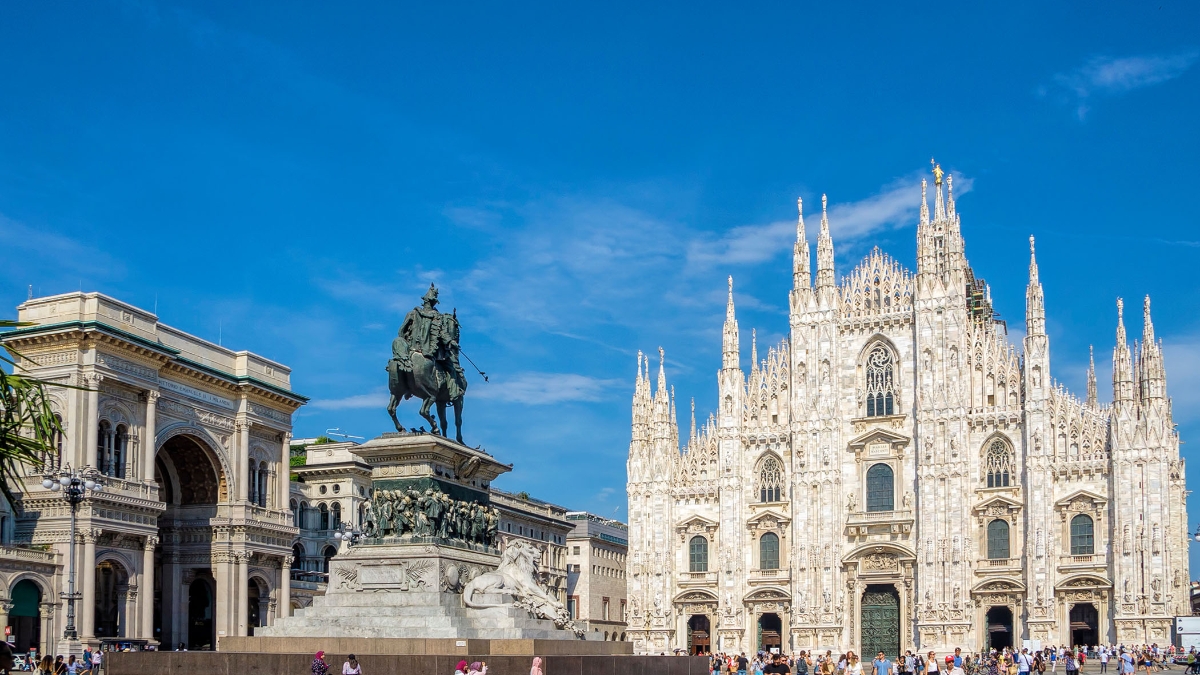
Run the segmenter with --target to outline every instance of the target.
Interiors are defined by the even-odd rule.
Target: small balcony
[[[753,584],[785,584],[790,582],[790,571],[786,569],[751,569],[749,577],[749,582]]]
[[[707,571],[705,572],[683,572],[679,574],[679,581],[681,585],[716,585],[718,578],[718,573],[715,571]]]
[[[860,536],[870,534],[907,534],[911,532],[914,522],[914,512],[910,509],[868,512],[864,511],[848,513],[846,521],[846,536]]]
[[[1021,564],[1020,558],[990,558],[977,561],[975,568],[977,573],[1002,572],[1007,572],[1019,568]]]
[[[1103,569],[1107,567],[1107,555],[1102,553],[1094,554],[1070,555],[1061,555],[1058,566],[1060,571],[1090,569],[1094,569],[1098,568]]]

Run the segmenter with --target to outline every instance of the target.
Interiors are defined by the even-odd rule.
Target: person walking
[[[857,654],[852,651],[848,651],[846,657],[846,666],[844,670],[844,675],[863,675],[863,666]]]
[[[349,654],[346,661],[343,665],[342,671],[343,675],[362,675],[362,670],[360,665],[356,658],[356,654]]]
[[[892,663],[886,656],[885,652],[881,650],[882,651],[877,652],[875,659],[872,663],[873,675],[891,675],[892,671]]]
[[[542,661],[541,657],[534,657],[531,666],[530,675],[544,675],[541,665]]]

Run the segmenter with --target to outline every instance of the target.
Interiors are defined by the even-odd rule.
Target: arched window
[[[267,506],[268,486],[268,468],[266,462],[260,462],[258,470],[258,505],[265,508]]]
[[[1012,451],[1006,442],[998,438],[989,443],[984,456],[984,466],[987,488],[1002,487],[1007,487],[1014,482],[1013,478],[1014,460]]]
[[[107,420],[101,420],[99,426],[97,442],[97,468],[103,475],[111,475],[113,434],[111,426]]]
[[[337,554],[337,550],[332,546],[326,546],[322,553],[323,561],[323,565],[320,571],[326,574],[328,574],[330,570],[330,559]]]
[[[319,504],[319,530],[330,530],[330,525],[329,510],[327,504],[323,502]]]
[[[336,502],[331,505],[331,529],[337,529],[341,523],[341,508],[340,503]]]
[[[708,541],[705,537],[697,535],[692,538],[689,543],[689,568],[690,572],[708,572]]]
[[[1006,559],[1010,557],[1010,530],[1009,525],[1005,520],[997,519],[989,522],[987,529],[987,555],[989,559]]]
[[[776,457],[767,457],[761,464],[758,477],[760,501],[765,503],[772,502],[778,502],[782,500],[784,478],[781,464]]]
[[[293,524],[297,527],[301,527],[300,519],[299,506],[298,502],[294,499],[289,501],[289,506],[293,516]]]
[[[1072,518],[1070,525],[1071,555],[1090,555],[1094,553],[1094,524],[1092,518],[1086,515],[1080,514]]]
[[[302,546],[298,543],[293,546],[292,553],[294,559],[291,568],[291,575],[293,579],[298,579],[300,574],[306,571],[306,565],[307,563]]]
[[[776,534],[768,532],[763,535],[760,539],[760,563],[759,568],[763,570],[775,570],[779,569],[779,539]]]
[[[62,416],[56,412],[53,416],[56,422],[54,431],[51,440],[51,444],[54,449],[53,454],[47,453],[43,459],[46,464],[47,469],[61,467],[64,438],[62,422]]]
[[[257,504],[258,500],[258,495],[257,464],[252,458],[248,463],[247,484],[247,500],[253,504]]]
[[[890,415],[894,414],[895,395],[894,361],[890,351],[882,345],[877,345],[869,353],[866,360],[866,417]]]
[[[299,520],[296,524],[297,527],[301,529],[311,529],[312,527],[311,516],[309,515],[311,511],[311,507],[306,501],[301,501],[299,509]]]
[[[113,441],[110,468],[108,475],[119,478],[125,478],[125,465],[127,458],[128,436],[126,425],[118,425],[113,436]]]
[[[894,510],[894,472],[889,465],[880,463],[873,466],[868,470],[866,478],[866,508],[867,512],[888,511]]]

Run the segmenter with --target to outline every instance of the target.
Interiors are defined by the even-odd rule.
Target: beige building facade
[[[1024,638],[1050,644],[1167,643],[1174,615],[1190,614],[1184,470],[1165,386],[1165,367],[1146,298],[1140,342],[1127,336],[1122,303],[1116,303],[1113,403],[1099,404],[1093,364],[1085,397],[1077,397],[1053,380],[1044,295],[1031,245],[1024,336],[1015,344],[992,308],[988,287],[969,266],[949,178],[937,176],[931,214],[923,185],[914,274],[876,248],[840,282],[835,282],[833,245],[823,199],[815,278],[802,214],[797,224],[788,338],[761,358],[752,337],[750,372],[741,370],[740,334],[730,282],[717,410],[699,430],[693,421],[681,454],[675,403],[660,363],[654,388],[648,359],[639,359],[628,466],[631,636],[646,653],[678,648],[750,651],[758,647],[882,650],[1019,645]]]
[[[628,555],[628,527],[623,523],[585,512],[568,512],[565,517],[575,526],[567,536],[567,607],[573,619],[585,621],[591,632],[603,633],[604,639],[614,641],[626,640],[626,616],[628,610],[626,588],[626,567]]]
[[[73,293],[29,300],[18,307],[18,320],[35,324],[4,334],[3,344],[21,352],[22,371],[72,388],[50,386],[50,400],[64,431],[55,452],[46,458],[46,470],[91,467],[102,473],[103,491],[90,493],[78,510],[74,568],[78,601],[76,627],[85,645],[116,638],[138,639],[173,647],[180,643],[193,649],[212,648],[221,636],[247,635],[290,607],[289,570],[297,531],[289,505],[288,451],[292,413],[307,400],[291,391],[289,368],[253,353],[229,350],[160,323],[154,314],[98,293]],[[11,535],[12,549],[0,552],[0,589],[9,599],[37,597],[37,643],[43,653],[55,653],[65,625],[65,603],[60,598],[69,569],[70,510],[61,493],[42,488],[43,471],[31,469],[23,485]],[[28,570],[4,577],[13,557]]]

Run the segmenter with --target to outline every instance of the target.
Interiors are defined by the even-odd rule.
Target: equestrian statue
[[[447,431],[446,404],[453,405],[457,442],[462,443],[461,416],[467,381],[463,370],[459,363],[459,325],[455,313],[444,313],[437,310],[438,290],[432,283],[420,307],[416,307],[407,314],[392,344],[392,356],[387,365],[389,389],[391,396],[387,410],[399,432],[405,432],[395,413],[400,401],[415,397],[423,400],[419,415],[429,422],[432,433],[445,436]],[[431,415],[431,407],[437,403],[438,421]]]

